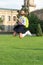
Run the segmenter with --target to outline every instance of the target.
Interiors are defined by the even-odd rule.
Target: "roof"
[[[33,11],[33,14],[35,12],[40,13],[38,12],[43,13],[43,9],[41,9]]]
[[[18,9],[14,9],[6,8],[0,8],[0,10],[7,10],[18,11]]]

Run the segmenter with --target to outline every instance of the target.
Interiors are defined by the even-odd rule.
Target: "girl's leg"
[[[14,31],[13,36],[16,36],[17,33]]]

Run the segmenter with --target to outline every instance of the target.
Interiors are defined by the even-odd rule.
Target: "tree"
[[[28,16],[30,23],[30,24],[29,28],[32,33],[34,33],[39,36],[42,36],[42,29],[40,25],[40,19],[34,14],[32,13],[29,15]]]
[[[3,22],[2,18],[0,16],[0,23]]]
[[[43,35],[42,30],[40,24],[41,23],[38,23],[37,28],[37,34],[38,36],[42,36]]]
[[[26,13],[26,17],[28,15],[29,11],[28,12],[28,7],[22,6],[22,11],[23,9]]]

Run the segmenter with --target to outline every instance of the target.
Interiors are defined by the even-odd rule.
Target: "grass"
[[[0,35],[0,65],[43,65],[43,37],[26,37],[22,39],[19,39],[18,35],[17,37],[13,37],[12,35]]]

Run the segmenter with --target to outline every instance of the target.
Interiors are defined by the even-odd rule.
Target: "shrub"
[[[42,34],[43,36],[41,27],[40,22],[37,26],[37,34],[38,36],[42,36]]]
[[[39,20],[41,21],[39,22],[41,26],[42,30],[43,33],[43,20]]]
[[[0,22],[3,22],[2,18],[0,16]]]
[[[40,19],[38,19],[38,17],[34,14],[32,13],[28,15],[28,18],[30,22],[30,24],[29,28],[31,32],[37,34],[38,35],[42,35],[42,30],[40,24]]]

